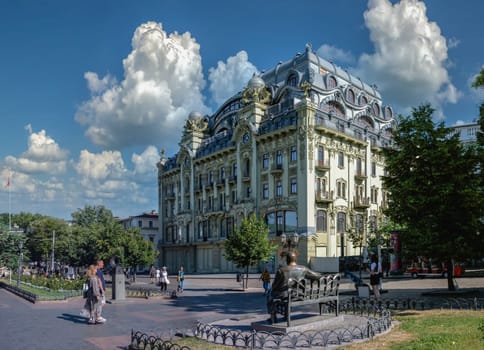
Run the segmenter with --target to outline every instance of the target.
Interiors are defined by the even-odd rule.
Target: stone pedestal
[[[117,265],[114,269],[112,277],[112,299],[115,300],[125,300],[126,296],[125,281],[125,275],[122,267]]]

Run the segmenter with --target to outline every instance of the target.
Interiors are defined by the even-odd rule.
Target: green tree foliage
[[[80,257],[80,265],[87,265],[93,263],[97,257],[109,262],[112,257],[117,256],[124,267],[132,267],[149,265],[153,263],[155,258],[155,251],[152,243],[148,241],[144,241],[139,229],[124,229],[117,219],[114,218],[111,211],[102,206],[85,206],[84,209],[77,210],[72,216],[74,224],[72,229],[76,234],[78,245],[78,253]]]
[[[478,159],[474,148],[464,146],[459,140],[458,135],[452,135],[452,130],[445,127],[443,123],[435,124],[432,119],[433,109],[427,104],[413,110],[412,116],[400,117],[398,128],[394,133],[394,147],[384,150],[388,175],[383,177],[384,184],[390,195],[389,207],[386,213],[395,223],[403,225],[407,228],[403,238],[405,249],[414,254],[446,260],[449,270],[448,286],[450,290],[454,289],[451,264],[451,259],[460,259],[479,256],[484,242],[483,235],[479,235],[479,219],[482,218],[483,198],[482,188],[479,184]]]
[[[241,225],[237,228],[233,234],[229,236],[225,242],[225,252],[224,256],[230,261],[234,262],[237,267],[245,269],[246,273],[246,280],[243,286],[244,290],[246,289],[249,267],[252,266],[261,261],[266,261],[271,258],[272,254],[276,249],[276,246],[272,245],[268,237],[269,230],[264,221],[256,218],[255,214],[243,219]]]
[[[19,243],[25,241],[24,237],[18,233],[8,232],[8,228],[7,230],[0,230],[0,267],[7,267],[12,270],[17,270],[18,268],[20,253]]]
[[[60,248],[70,244],[64,242],[69,240],[67,229],[67,225],[64,220],[46,216],[42,217],[42,216],[26,225],[27,235],[26,249],[30,252],[30,258],[34,261],[50,261],[53,248],[54,247],[55,262],[67,263],[67,259],[64,255],[65,250]],[[54,237],[54,231],[55,233],[55,240]]]

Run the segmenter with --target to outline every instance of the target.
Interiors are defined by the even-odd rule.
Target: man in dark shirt
[[[97,269],[96,274],[99,279],[101,287],[101,295],[102,301],[99,307],[99,315],[103,314],[102,313],[102,306],[105,302],[106,298],[106,283],[103,272],[104,264],[103,260],[98,258],[97,263]],[[107,320],[101,317],[104,321],[104,322]]]

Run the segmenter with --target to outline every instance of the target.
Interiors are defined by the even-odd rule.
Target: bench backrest
[[[305,278],[297,279],[293,279],[291,278],[288,280],[289,294],[292,300],[315,299],[322,298],[328,296],[337,296],[341,277],[340,277],[339,273],[335,275],[329,275],[323,276],[317,280],[310,280]]]

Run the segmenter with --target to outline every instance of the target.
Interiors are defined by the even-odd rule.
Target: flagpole
[[[11,231],[11,189],[10,182],[8,188],[9,205],[9,231]]]

